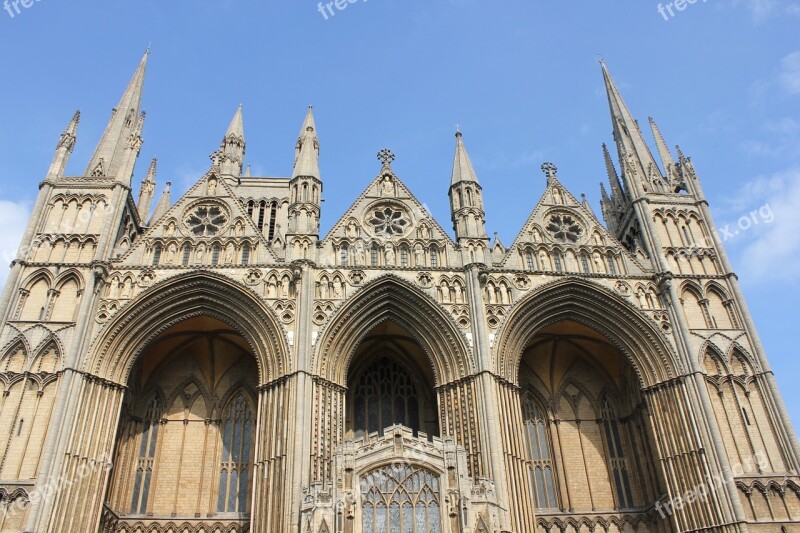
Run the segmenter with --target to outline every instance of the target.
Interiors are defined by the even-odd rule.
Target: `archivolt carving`
[[[316,373],[334,383],[344,385],[350,360],[361,340],[372,328],[386,320],[393,321],[410,331],[427,355],[433,367],[437,385],[442,385],[469,374],[473,366],[470,350],[464,336],[458,329],[447,311],[418,289],[394,275],[386,275],[365,286],[340,308],[321,333],[312,362],[312,367]]]
[[[577,278],[567,278],[543,286],[528,294],[513,307],[507,320],[500,331],[493,352],[497,373],[513,383],[518,383],[518,371],[520,359],[528,343],[537,332],[552,324],[566,320],[571,320],[585,325],[605,335],[630,360],[643,386],[647,387],[674,377],[680,373],[680,365],[672,347],[656,325],[628,302],[602,287],[586,280]]]
[[[219,274],[199,270],[187,275],[175,277],[158,283],[137,298],[134,305],[128,305],[106,326],[95,343],[84,364],[87,371],[119,384],[125,384],[131,367],[150,340],[173,325],[193,316],[211,316],[232,326],[246,339],[259,364],[261,382],[268,382],[284,374],[289,368],[287,341],[283,330],[273,312],[250,290]]]

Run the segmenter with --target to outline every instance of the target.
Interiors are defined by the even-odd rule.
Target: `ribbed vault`
[[[541,287],[518,302],[499,332],[493,353],[495,370],[500,376],[515,384],[519,383],[519,365],[523,354],[538,332],[551,325],[563,321],[573,321],[586,326],[600,333],[610,340],[632,364],[643,386],[648,387],[674,377],[680,373],[675,353],[653,321],[643,315],[629,303],[602,287],[578,278],[569,278]]]
[[[374,327],[387,321],[392,321],[406,330],[416,341],[426,354],[434,371],[436,387],[466,376],[473,371],[472,355],[465,338],[446,311],[428,296],[415,287],[392,275],[377,279],[363,288],[334,315],[320,335],[312,363],[315,373],[329,381],[343,386],[347,386],[347,372],[357,348]]]
[[[175,324],[192,317],[205,316],[214,318],[230,326],[244,338],[257,360],[259,369],[259,383],[267,383],[285,374],[290,366],[285,336],[272,311],[250,290],[221,275],[204,270],[168,279],[152,287],[122,309],[106,326],[85,363],[86,370],[104,379],[121,384],[126,384],[131,368],[140,354],[151,341]]]

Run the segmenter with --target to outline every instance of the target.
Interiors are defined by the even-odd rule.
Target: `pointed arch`
[[[611,341],[632,364],[642,386],[646,387],[677,376],[680,366],[676,354],[654,322],[642,314],[628,302],[602,287],[584,279],[571,277],[545,285],[522,298],[513,308],[499,333],[493,351],[496,373],[514,384],[519,384],[519,368],[523,352],[537,333],[548,326],[568,319],[596,330]]]
[[[199,271],[165,280],[151,287],[122,309],[104,328],[84,364],[86,371],[119,384],[126,383],[133,365],[148,343],[170,327],[188,318],[199,316],[209,316],[229,325],[246,340],[258,363],[260,383],[267,383],[285,374],[290,367],[289,353],[285,333],[273,311],[249,289],[216,272]]]
[[[32,359],[31,368],[31,372],[38,373],[54,373],[60,371],[60,364],[62,360],[62,352],[59,340],[54,334],[49,339],[43,342],[36,350]]]
[[[389,320],[396,323],[405,329],[413,336],[428,357],[434,372],[436,387],[446,384],[469,374],[473,369],[472,355],[463,336],[447,311],[426,294],[398,277],[389,274],[377,279],[360,290],[338,310],[321,333],[312,360],[312,368],[315,373],[334,383],[345,385],[348,368],[358,346],[366,335],[377,325]]]

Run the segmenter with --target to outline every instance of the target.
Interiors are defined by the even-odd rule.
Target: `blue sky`
[[[3,81],[0,85],[0,252],[1,284],[60,133],[76,109],[83,111],[78,143],[68,171],[82,173],[116,102],[147,45],[153,42],[143,102],[148,116],[136,182],[141,181],[150,157],[159,156],[159,189],[171,179],[175,198],[204,173],[238,103],[244,103],[248,161],[258,175],[289,176],[294,143],[307,106],[313,103],[322,145],[321,162],[325,191],[322,231],[328,230],[380,168],[374,154],[386,146],[398,154],[393,168],[445,227],[450,227],[447,194],[454,147],[454,125],[459,123],[485,193],[488,231],[510,244],[545,187],[540,165],[548,160],[558,165],[560,178],[576,195],[585,192],[598,213],[598,182],[605,177],[600,145],[613,141],[598,59],[604,57],[631,109],[643,125],[653,115],[671,147],[678,143],[693,158],[719,225],[736,227],[741,217],[767,205],[770,214],[726,242],[793,418],[800,423],[800,388],[792,381],[800,372],[795,338],[797,313],[793,304],[800,298],[800,100],[800,2],[787,0],[701,0],[670,17],[661,15],[654,0],[577,1],[360,0],[324,18],[316,1],[145,0],[127,1],[40,0],[13,17],[0,10]]]

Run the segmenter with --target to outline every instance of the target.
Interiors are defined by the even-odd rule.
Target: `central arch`
[[[358,347],[373,328],[389,320],[401,327],[413,337],[425,353],[433,369],[435,386],[439,387],[462,378],[472,373],[474,369],[474,361],[464,335],[458,328],[450,315],[429,296],[415,287],[395,276],[387,275],[376,280],[363,288],[332,317],[320,336],[312,362],[312,367],[315,374],[332,383],[346,387],[348,370]]]

